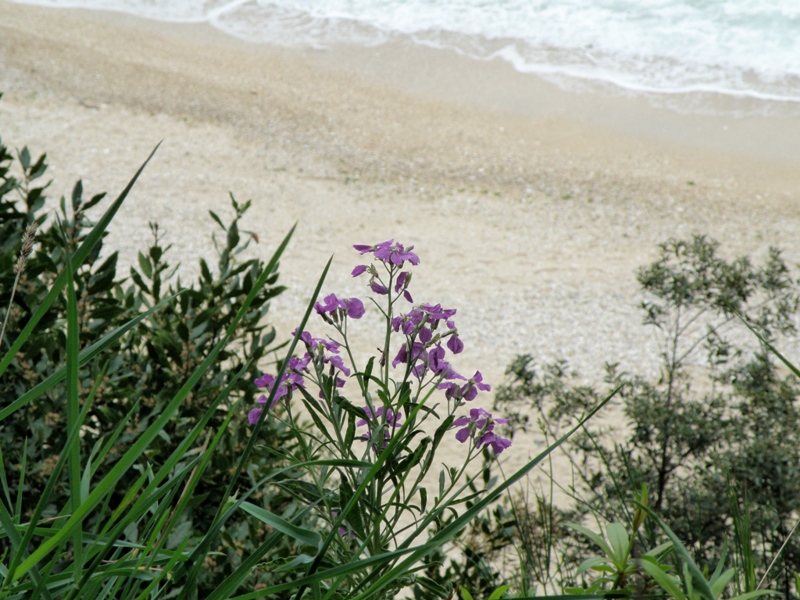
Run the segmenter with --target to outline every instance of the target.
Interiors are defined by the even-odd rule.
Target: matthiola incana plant
[[[248,415],[252,426],[271,415],[293,425],[301,415],[309,415],[316,426],[310,430],[296,427],[300,452],[287,458],[293,463],[310,464],[306,479],[284,481],[279,484],[303,500],[330,534],[305,560],[311,564],[308,573],[361,560],[369,563],[364,568],[327,581],[327,597],[339,596],[356,597],[360,593],[382,597],[416,581],[435,593],[444,594],[447,588],[416,575],[408,562],[402,572],[393,570],[409,555],[424,547],[431,531],[440,530],[446,519],[486,490],[476,493],[466,467],[485,451],[498,456],[512,444],[495,431],[495,425],[507,422],[475,405],[490,388],[478,370],[471,375],[459,373],[453,361],[465,348],[454,320],[456,310],[436,304],[414,302],[410,291],[411,269],[421,261],[410,248],[392,240],[374,245],[353,246],[368,261],[353,268],[352,275],[365,280],[370,302],[385,321],[384,334],[375,355],[359,365],[347,334],[366,313],[365,300],[329,295],[313,306],[320,321],[308,330],[295,330],[296,346],[306,350],[286,359],[280,377],[267,373],[254,382],[264,392]],[[434,478],[430,469],[440,469],[433,457],[445,437],[452,436],[466,448],[458,465],[445,465]]]

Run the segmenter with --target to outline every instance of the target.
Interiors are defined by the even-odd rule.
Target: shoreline
[[[291,332],[330,253],[336,255],[323,293],[364,296],[364,283],[348,277],[358,258],[351,245],[394,239],[415,247],[423,262],[414,275],[413,298],[458,308],[457,324],[466,346],[458,371],[480,371],[496,387],[514,355],[529,352],[544,361],[564,357],[586,377],[597,380],[605,361],[619,361],[623,368],[648,375],[658,370],[658,340],[642,324],[635,270],[656,258],[658,243],[700,232],[719,239],[723,256],[749,254],[761,261],[772,244],[783,247],[788,264],[800,263],[800,148],[800,124],[777,116],[741,119],[684,115],[648,106],[642,99],[568,93],[500,62],[484,63],[421,47],[337,48],[322,52],[250,45],[207,26],[160,23],[114,13],[0,4],[0,134],[10,147],[28,144],[33,155],[49,152],[52,202],[83,177],[87,195],[106,190],[117,194],[159,140],[165,140],[112,225],[112,241],[120,251],[120,275],[147,244],[151,219],[160,222],[186,277],[193,275],[198,256],[209,256],[210,208],[229,220],[229,190],[240,200],[254,199],[247,226],[263,241],[248,252],[265,260],[294,222],[300,225],[282,265],[280,281],[290,289],[273,302],[268,318],[283,336]],[[370,349],[369,325],[355,343]]]

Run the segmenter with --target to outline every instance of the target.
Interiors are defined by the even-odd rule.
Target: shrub
[[[240,204],[231,196],[233,217],[226,225],[216,213],[210,213],[222,236],[211,239],[216,250],[215,265],[200,258],[200,277],[188,285],[182,282],[168,260],[169,247],[156,223],[151,225],[153,237],[150,247],[138,255],[138,268],[130,268],[130,278],[120,278],[117,271],[118,252],[104,253],[101,239],[73,273],[80,341],[85,349],[150,308],[162,305],[111,347],[102,359],[82,364],[78,374],[78,388],[83,397],[95,388],[95,396],[81,430],[80,454],[93,459],[90,480],[100,480],[159,415],[226,332],[265,266],[260,259],[242,260],[241,254],[257,235],[239,230],[251,202]],[[6,326],[0,345],[0,357],[6,356],[67,265],[67,257],[88,240],[94,224],[88,212],[105,198],[103,193],[86,199],[81,182],[76,184],[69,199],[61,198],[59,209],[52,217],[44,211],[47,185],[42,183],[47,167],[45,154],[34,161],[26,147],[13,156],[0,142],[0,321]],[[133,468],[141,474],[157,472],[187,433],[202,419],[215,399],[225,394],[207,425],[207,434],[176,468],[192,462],[236,404],[253,401],[256,367],[276,348],[274,331],[264,323],[270,300],[283,291],[274,272],[255,296],[229,342],[183,402],[179,415],[169,421]],[[7,410],[0,422],[0,445],[3,467],[3,497],[9,508],[19,505],[22,518],[29,519],[67,442],[67,389],[57,385],[18,410]],[[59,294],[0,376],[0,410],[9,409],[13,400],[27,394],[62,368],[67,356],[67,299]],[[248,439],[247,420],[236,413],[205,470],[187,510],[175,516],[179,526],[166,544],[169,549],[205,534]],[[242,554],[258,545],[264,526],[238,515],[227,523],[201,575],[200,587],[214,584],[240,564]],[[270,448],[291,446],[293,440],[281,422],[270,423],[265,443],[255,450],[246,474],[252,484],[280,464]],[[43,517],[55,518],[70,501],[71,487],[64,473],[49,493]],[[295,501],[277,489],[258,495],[263,504],[290,511]],[[35,243],[22,269],[15,269],[26,232],[36,226]],[[134,544],[146,534],[133,525],[125,531],[125,539]],[[123,488],[108,499],[111,507],[119,503],[127,490]],[[96,526],[105,515],[100,509],[86,521]],[[8,538],[0,541],[3,555],[9,554]],[[292,554],[292,548],[279,547],[284,554]],[[113,446],[103,447],[113,437]]]
[[[636,274],[646,299],[643,304],[644,322],[658,331],[663,343],[661,371],[657,379],[621,372],[617,365],[607,365],[606,386],[622,388],[619,395],[625,428],[592,427],[569,442],[579,482],[572,490],[577,500],[573,509],[609,521],[631,524],[630,495],[645,484],[650,490],[651,503],[700,564],[711,565],[723,559],[725,542],[735,537],[736,508],[747,506],[757,567],[763,575],[774,559],[770,577],[780,576],[779,589],[789,597],[794,591],[791,574],[800,570],[800,542],[792,535],[800,506],[800,413],[795,402],[800,389],[796,377],[783,373],[772,352],[746,328],[752,328],[767,344],[793,332],[798,303],[798,288],[778,250],[771,248],[764,264],[755,266],[746,256],[727,261],[718,255],[718,243],[699,235],[687,240],[672,240],[662,245],[659,259]],[[495,407],[508,413],[518,429],[542,426],[549,436],[605,393],[597,386],[579,384],[564,362],[539,367],[531,356],[521,356],[508,368],[509,381],[496,395]],[[650,548],[656,546],[655,530],[650,527],[645,538]]]

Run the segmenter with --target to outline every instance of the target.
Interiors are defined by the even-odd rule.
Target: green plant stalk
[[[421,402],[413,410],[396,435],[391,437],[389,443],[379,455],[347,503],[342,509],[325,541],[311,565],[307,575],[312,577],[319,567],[329,546],[348,515],[355,507],[365,491],[370,485],[393,452],[398,443],[413,422],[413,419],[423,406]],[[299,599],[306,587],[302,586],[296,594]]]
[[[5,317],[3,321],[2,328],[0,328],[0,347],[3,341],[5,332],[10,316],[16,291],[18,287],[19,280],[21,275],[21,270],[18,270],[15,277],[12,287],[10,296],[9,303]]]
[[[409,556],[384,575],[369,588],[352,600],[362,600],[383,589],[391,582],[398,578],[416,562],[428,554],[434,549],[447,542],[484,508],[501,497],[504,491],[521,479],[532,469],[570,437],[579,428],[590,419],[612,399],[618,392],[621,387],[617,387],[609,396],[604,399],[563,436],[516,472],[508,479],[447,526],[432,537],[430,542]]]
[[[78,420],[80,412],[79,383],[79,327],[77,309],[77,303],[74,285],[74,270],[68,247],[65,243],[65,259],[67,310],[67,334],[66,355],[67,377],[67,423],[69,429],[80,428],[81,424]],[[71,512],[76,513],[82,501],[81,478],[81,460],[80,443],[70,445],[68,464]],[[73,534],[74,578],[78,580],[83,564],[83,531],[81,527],[76,527]],[[63,234],[66,243],[66,233],[61,226]]]

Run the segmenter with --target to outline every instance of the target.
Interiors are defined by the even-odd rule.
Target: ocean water
[[[419,44],[451,50],[478,60],[504,59],[520,72],[537,74],[566,86],[595,82],[621,90],[652,95],[719,95],[758,102],[800,105],[800,0],[226,0],[33,0],[26,3],[50,6],[114,10],[163,21],[204,22],[241,39],[290,46],[322,48],[342,43],[372,46],[403,39]]]

